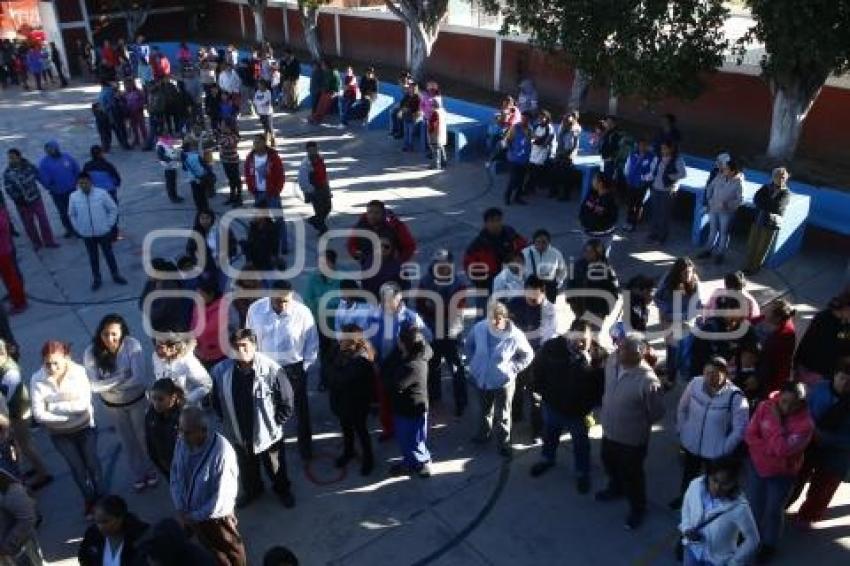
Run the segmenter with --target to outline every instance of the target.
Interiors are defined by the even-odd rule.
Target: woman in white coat
[[[97,453],[97,435],[95,427],[90,384],[84,368],[70,359],[70,349],[67,343],[49,340],[42,349],[43,367],[32,376],[30,384],[33,419],[45,428],[53,445],[69,466],[72,478],[84,497],[86,518],[91,518],[94,504],[103,494],[103,481],[101,468]]]
[[[686,491],[682,508],[680,530],[684,547],[684,566],[711,566],[742,565],[750,563],[759,543],[758,529],[749,505],[739,486],[739,464],[734,459],[715,460],[708,464],[706,474],[693,480]]]
[[[200,405],[210,392],[212,388],[212,381],[209,374],[194,353],[194,341],[180,339],[177,335],[167,336],[157,340],[153,356],[153,365],[154,381],[165,378],[171,380],[185,392],[187,405]]]

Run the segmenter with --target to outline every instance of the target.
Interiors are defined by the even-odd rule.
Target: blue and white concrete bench
[[[811,200],[809,196],[793,192],[793,185],[791,197],[784,215],[781,227],[777,235],[773,249],[769,253],[766,263],[766,267],[777,267],[797,254],[802,246],[803,238],[810,211]],[[680,190],[694,194],[693,217],[691,232],[691,243],[696,247],[702,244],[710,220],[704,201],[705,186],[709,175],[709,170],[705,168],[704,160],[695,160],[685,155],[687,177],[680,182]],[[764,183],[748,179],[745,171],[745,179],[743,185],[743,208],[754,209],[753,196]],[[753,175],[757,180],[766,182],[770,178],[762,175]],[[696,163],[703,167],[692,167],[690,163]]]

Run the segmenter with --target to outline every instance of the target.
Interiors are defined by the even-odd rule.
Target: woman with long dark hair
[[[327,369],[327,378],[331,410],[339,419],[343,435],[344,445],[344,452],[336,461],[336,467],[343,467],[355,456],[354,445],[356,435],[360,443],[361,453],[361,474],[365,476],[372,472],[374,461],[372,447],[367,425],[376,370],[374,363],[375,353],[369,341],[364,337],[362,329],[354,324],[346,324],[341,328],[342,332],[338,344],[330,357],[330,362]]]
[[[189,237],[186,246],[186,253],[195,261],[196,265],[202,265],[204,274],[215,282],[223,289],[227,280],[220,263],[221,255],[226,243],[227,258],[230,263],[238,253],[238,245],[232,229],[228,227],[226,236],[223,232],[214,212],[210,210],[198,210],[196,214],[192,230],[199,236],[203,244],[199,249],[197,237]]]
[[[102,495],[102,474],[97,452],[97,439],[91,395],[91,387],[84,368],[70,359],[70,345],[57,341],[47,341],[41,350],[43,365],[31,378],[32,411],[35,421],[45,427],[53,445],[69,466],[72,478],[84,497],[86,519],[92,516],[94,503]]]
[[[692,260],[687,257],[681,257],[676,259],[667,274],[662,278],[654,297],[659,313],[661,323],[667,332],[666,340],[667,346],[666,368],[667,367],[667,381],[674,384],[678,374],[683,371],[688,372],[689,368],[680,366],[679,360],[690,360],[689,348],[691,341],[688,331],[702,307],[700,296],[700,280]],[[691,376],[686,373],[686,378]]]
[[[144,450],[144,420],[146,408],[146,391],[149,384],[149,377],[141,344],[130,335],[127,323],[121,316],[113,313],[105,316],[99,323],[91,343],[84,355],[84,363],[91,385],[92,391],[99,394],[105,410],[115,427],[127,456],[134,481],[133,486],[136,492],[158,484],[158,476]]]

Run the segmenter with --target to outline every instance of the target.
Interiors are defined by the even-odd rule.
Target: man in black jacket
[[[531,467],[531,475],[537,478],[555,465],[555,456],[561,433],[565,428],[570,433],[573,443],[578,491],[583,494],[588,493],[590,486],[590,446],[586,418],[590,411],[601,402],[604,386],[603,361],[600,348],[593,346],[591,327],[588,322],[580,319],[574,321],[568,334],[554,338],[546,343],[535,358],[530,369],[533,373],[535,388],[542,396],[543,404],[544,428],[542,455],[542,460]]]
[[[743,272],[747,275],[752,275],[758,272],[764,263],[781,227],[782,219],[790,200],[790,191],[787,185],[790,174],[783,166],[772,170],[772,182],[761,187],[754,196],[754,203],[757,213],[748,239],[746,264]]]

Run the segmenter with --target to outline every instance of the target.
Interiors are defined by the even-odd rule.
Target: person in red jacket
[[[755,519],[758,524],[761,543],[758,553],[758,562],[765,562],[772,558],[781,535],[785,507],[803,463],[805,451],[812,439],[814,426],[806,401],[806,387],[799,382],[785,382],[781,389],[759,405],[746,431],[745,438],[751,461],[747,484],[747,496]]]
[[[764,396],[780,389],[782,385],[790,380],[794,353],[796,345],[794,318],[796,311],[786,299],[778,299],[767,305],[763,318],[762,325],[768,333],[762,341],[762,350],[757,367],[757,377]]]
[[[276,211],[281,210],[281,200],[280,196],[285,180],[285,174],[282,161],[277,152],[268,148],[265,134],[258,134],[254,138],[252,151],[247,156],[244,166],[244,174],[247,187],[249,191],[255,197],[255,207],[267,207]]]
[[[387,210],[385,204],[377,199],[367,203],[367,211],[358,220],[353,228],[357,230],[373,232],[378,238],[387,237],[393,242],[396,252],[396,258],[401,264],[409,261],[413,256],[416,250],[416,243],[407,225],[391,211]],[[364,266],[370,266],[374,255],[370,239],[360,236],[355,233],[348,238],[347,248],[350,255]]]
[[[506,259],[513,253],[520,253],[527,246],[527,240],[511,227],[503,223],[503,212],[498,208],[490,208],[485,211],[483,217],[484,227],[467,249],[463,261],[464,269],[476,288],[485,290],[489,292],[492,286],[492,281],[501,270]]]
[[[115,70],[118,65],[118,53],[112,46],[109,40],[104,40],[101,50],[101,61],[103,66],[111,70]]]
[[[7,209],[3,205],[0,209],[0,276],[8,291],[11,304],[9,314],[14,315],[23,312],[27,307],[27,302],[22,281],[15,257],[11,223]]]

